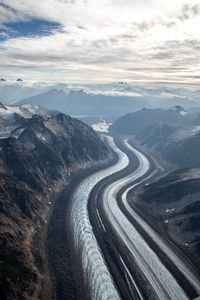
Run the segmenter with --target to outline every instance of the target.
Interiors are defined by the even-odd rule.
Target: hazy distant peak
[[[58,94],[61,95],[59,94],[65,95],[64,91],[60,89],[54,88],[52,89],[50,89],[47,93],[54,94]]]
[[[69,96],[73,96],[71,97],[76,96],[82,96],[80,97],[87,95],[86,91],[82,89],[78,90],[72,90],[69,92]]]
[[[177,105],[172,107],[171,106],[170,110],[175,111],[185,111],[183,107],[179,105]]]
[[[122,85],[124,84],[127,85],[127,82],[120,81],[118,82],[113,82],[113,84],[117,84]]]
[[[182,115],[185,115],[189,113],[182,107],[178,105],[176,106],[172,107],[171,106],[170,111],[174,111]]]

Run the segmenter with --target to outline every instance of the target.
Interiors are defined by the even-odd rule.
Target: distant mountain
[[[41,105],[49,109],[55,109],[76,116],[92,125],[93,119],[96,121],[102,116],[106,121],[112,122],[124,114],[130,112],[134,112],[144,107],[148,108],[157,107],[169,107],[175,104],[180,104],[186,107],[189,105],[196,105],[191,101],[177,97],[163,98],[156,96],[147,95],[143,96],[138,90],[130,90],[130,94],[126,95],[127,88],[129,91],[130,87],[124,87],[122,93],[110,95],[108,94],[95,94],[86,92],[82,89],[78,90],[72,90],[67,94],[61,90],[57,89],[52,89],[42,94],[21,100],[18,104],[28,103],[34,105]],[[127,86],[123,83],[118,83],[117,86]]]
[[[0,111],[0,223],[0,229],[1,233],[0,240],[1,249],[0,250],[0,281],[1,299],[30,299],[34,296],[34,298],[39,300],[44,269],[39,247],[33,245],[35,233],[45,226],[47,213],[51,204],[52,198],[58,190],[62,183],[66,185],[72,180],[72,176],[77,170],[84,169],[103,160],[107,160],[112,157],[111,153],[107,146],[101,141],[97,135],[91,128],[80,121],[58,112],[47,110],[37,106],[26,105],[16,106],[7,106],[0,104]]]
[[[13,104],[25,98],[31,97],[46,92],[51,88],[52,89],[56,87],[57,89],[64,90],[62,91],[68,90],[67,85],[68,84],[56,84],[50,87],[48,84],[42,83],[36,83],[32,85],[27,84],[22,81],[19,80],[13,83],[12,83],[8,81],[6,82],[0,81],[0,101],[4,104]]]
[[[76,116],[90,124],[96,123],[96,122],[101,116],[107,121],[112,122],[123,115],[132,112],[142,109],[143,107],[151,109],[156,108],[166,109],[176,105],[180,105],[186,109],[199,106],[199,102],[200,90],[194,90],[181,88],[159,87],[152,88],[148,87],[136,86],[132,84],[121,81],[108,84],[98,84],[70,85],[59,83],[61,84],[50,85],[42,83],[36,83],[30,86],[25,82],[16,81],[14,84],[8,81],[0,83],[0,101],[4,104],[18,104],[27,103],[35,105],[41,105],[49,109],[54,109]]]
[[[49,109],[56,109],[72,115],[84,116],[93,116],[95,115],[99,117],[103,115],[105,119],[114,119],[120,116],[128,111],[138,109],[145,106],[149,106],[146,100],[139,97],[131,97],[115,96],[101,95],[89,94],[83,90],[73,91],[73,90],[66,94],[62,90],[53,89],[45,93],[22,100],[17,104],[22,104],[27,103],[35,105],[41,105]]]
[[[45,107],[49,109],[55,109],[66,100],[66,95],[62,90],[54,89],[53,89],[48,90],[48,91],[38,95],[33,96],[29,98],[20,101],[16,104],[24,104],[39,105]]]
[[[187,125],[200,125],[200,114],[190,114],[180,106],[176,106],[169,109],[143,109],[139,111],[128,114],[120,118],[114,122],[110,128],[111,133],[116,133],[131,134],[136,135],[144,130],[149,127],[160,123],[164,123],[184,126]]]

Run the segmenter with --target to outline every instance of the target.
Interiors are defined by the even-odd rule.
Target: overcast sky
[[[20,77],[27,81],[66,82],[80,82],[100,83],[116,81],[127,81],[135,84],[150,85],[199,85],[200,75],[200,2],[193,0],[53,0],[0,0],[0,76],[9,79],[14,79]]]

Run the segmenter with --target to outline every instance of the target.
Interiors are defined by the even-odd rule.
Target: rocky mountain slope
[[[1,299],[39,299],[41,292],[42,272],[42,261],[40,256],[39,249],[34,248],[33,243],[34,234],[45,226],[47,214],[51,205],[52,198],[52,194],[58,191],[61,184],[67,185],[71,175],[77,170],[84,169],[103,160],[107,160],[112,156],[109,149],[99,138],[93,130],[83,123],[64,114],[53,111],[48,111],[43,108],[29,105],[13,106],[8,106],[0,105],[0,208],[0,243],[1,247],[0,254],[0,279]]]
[[[183,126],[171,124],[164,124],[160,123],[149,127],[143,131],[136,136],[136,140],[143,146],[149,149],[149,151],[156,153],[163,158],[168,161],[178,166],[183,169],[186,168],[194,168],[200,166],[200,157],[199,153],[200,145],[200,126]]]
[[[169,174],[163,178],[156,181],[148,185],[145,185],[142,190],[136,192],[131,201],[138,211],[146,217],[151,224],[151,225],[162,233],[162,235],[167,236],[168,239],[172,239],[175,244],[186,254],[200,271],[200,259],[199,255],[200,247],[200,200],[200,168],[195,169],[179,170]]]

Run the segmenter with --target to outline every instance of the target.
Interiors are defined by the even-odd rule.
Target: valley
[[[156,235],[144,221],[134,212],[126,201],[126,197],[129,190],[145,182],[155,175],[155,170],[148,171],[147,159],[143,167],[136,167],[136,171],[131,175],[126,176],[117,181],[113,181],[112,176],[107,181],[103,180],[95,190],[90,199],[91,219],[104,254],[121,293],[123,299],[152,299],[152,297],[156,299],[173,299],[177,298],[186,299],[191,299],[199,294],[199,277],[198,272],[195,268],[190,266],[184,256],[174,248],[167,240],[160,238],[160,234]],[[154,276],[159,267],[155,267],[154,258],[150,259],[151,255],[146,248],[145,244],[139,242],[141,238],[138,234],[139,231],[147,242],[150,248],[154,250],[156,254],[175,277],[170,284],[170,275],[166,283],[167,270],[159,271],[159,277],[154,282],[162,289],[158,291],[152,282]],[[176,295],[179,289],[177,286],[173,292],[173,285],[176,285],[176,281],[180,283],[188,296],[182,291],[182,295]],[[154,275],[150,275],[147,270],[142,269],[147,266],[149,261],[150,267],[154,266],[152,270]],[[95,197],[98,211],[97,213],[91,204]],[[163,274],[164,285],[167,290],[164,294],[164,287],[162,287],[162,274]],[[147,175],[143,177],[142,170],[146,169]],[[121,188],[125,182],[129,188]],[[142,264],[147,254],[148,259]],[[136,180],[141,176],[142,180]],[[110,194],[103,195],[109,191]],[[139,247],[139,251],[136,251],[137,247]],[[195,281],[191,283],[191,278]],[[144,220],[146,216],[142,215]],[[153,291],[151,285],[154,286]],[[116,183],[119,182],[119,187]],[[151,282],[150,287],[148,282]],[[169,283],[169,288],[166,287]]]
[[[200,300],[200,47],[200,0],[180,0],[176,1],[156,0],[27,0],[0,0],[0,253],[0,300]]]
[[[146,129],[143,122],[141,129],[133,126],[123,127],[122,133],[120,120],[108,127],[105,121],[94,128],[101,131],[99,136],[87,125],[66,115],[31,105],[11,106],[1,105],[0,118],[1,126],[1,171],[3,175],[1,182],[3,210],[1,211],[2,233],[2,242],[6,255],[2,255],[2,286],[5,299],[13,296],[17,299],[38,299],[92,299],[193,299],[200,294],[200,273],[198,251],[198,200],[199,190],[198,159],[195,159],[195,146],[199,139],[199,115],[190,115],[178,107],[168,110],[146,110],[133,114],[131,123],[137,122],[138,115],[146,120]],[[185,159],[184,164],[175,155],[177,147],[182,148],[186,151],[179,150]],[[27,270],[26,275],[18,273],[15,278],[10,271],[11,268],[19,273],[19,267]],[[193,153],[193,160],[188,157],[187,143]],[[171,120],[168,123],[160,123],[161,119]],[[11,229],[14,223],[16,228],[15,233]],[[189,122],[183,127],[180,122]],[[16,278],[21,279],[16,285]]]

